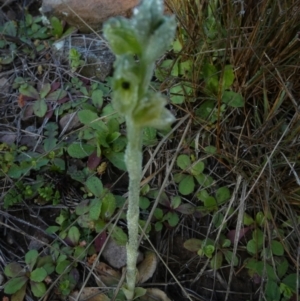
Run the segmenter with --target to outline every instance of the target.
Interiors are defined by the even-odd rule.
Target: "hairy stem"
[[[140,185],[142,169],[142,132],[141,128],[135,125],[132,121],[131,117],[126,118],[127,132],[128,142],[126,150],[125,159],[126,164],[129,176],[129,201],[127,213],[127,221],[129,237],[129,241],[127,245],[127,270],[126,274],[127,282],[127,288],[130,293],[129,300],[133,300],[136,280],[136,267],[138,252],[138,233],[139,211],[139,201]]]

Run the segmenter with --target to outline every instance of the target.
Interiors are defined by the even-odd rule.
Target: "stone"
[[[122,245],[118,245],[113,239],[109,238],[108,242],[106,244],[104,249],[102,253],[102,255],[107,262],[108,262],[111,267],[118,269],[126,265],[127,258],[126,247],[127,246]],[[138,252],[138,256],[137,263],[140,263],[143,259],[143,255],[139,250]]]
[[[107,44],[99,35],[93,34],[75,34],[69,36],[64,39],[54,43],[52,47],[53,52],[56,57],[59,61],[69,61],[69,52],[71,48],[77,50],[81,54],[81,58],[85,61],[84,62],[83,66],[79,68],[78,72],[82,75],[91,78],[95,78],[101,81],[104,81],[106,77],[112,73],[113,65],[115,58],[114,54],[112,53]]]
[[[111,17],[116,16],[128,16],[133,8],[139,4],[139,0],[86,0],[82,2],[81,0],[43,0],[41,10],[41,12],[47,16],[54,15],[60,19],[65,20],[70,25],[77,27],[82,32],[86,33],[99,30],[104,22]]]

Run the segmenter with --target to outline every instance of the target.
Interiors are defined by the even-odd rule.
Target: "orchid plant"
[[[129,240],[127,244],[127,259],[126,284],[123,290],[128,300],[132,300],[138,296],[135,291],[136,277],[136,267],[138,251],[138,230],[140,185],[142,169],[142,143],[143,127],[166,128],[176,119],[166,107],[166,100],[160,93],[149,90],[150,81],[153,74],[156,60],[160,58],[168,48],[174,39],[176,24],[174,16],[164,16],[163,0],[144,0],[133,12],[132,19],[126,19],[122,17],[111,18],[104,25],[104,35],[116,57],[112,87],[113,91],[112,103],[115,109],[124,116],[126,121],[128,142],[125,157],[125,161],[129,176],[129,201],[127,213]]]

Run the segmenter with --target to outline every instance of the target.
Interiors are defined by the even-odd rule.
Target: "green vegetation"
[[[47,25],[29,9],[24,11],[24,18],[14,21],[5,20],[0,27],[0,68],[8,77],[9,88],[0,98],[0,172],[1,180],[0,218],[1,254],[0,268],[5,278],[2,289],[14,300],[38,300],[45,297],[64,300],[71,297],[80,299],[79,294],[98,295],[100,300],[158,300],[163,301],[187,299],[294,301],[299,299],[299,226],[300,220],[298,96],[300,91],[299,78],[299,14],[296,1],[290,0],[281,3],[274,1],[166,1],[166,5],[175,15],[177,22],[175,38],[167,29],[175,24],[173,17],[160,15],[156,20],[155,14],[163,12],[152,1],[144,2],[150,24],[137,14],[131,19],[118,18],[110,20],[102,30],[116,57],[114,76],[98,82],[79,73],[85,62],[78,51],[71,48],[59,66],[53,56],[51,45],[75,30],[53,16]],[[126,271],[114,266],[105,256],[106,244],[114,243],[119,257],[124,253],[129,238],[128,252],[134,252]],[[137,250],[144,254],[143,260],[136,265]],[[143,284],[153,276],[154,286]],[[136,213],[126,215],[128,208]]]

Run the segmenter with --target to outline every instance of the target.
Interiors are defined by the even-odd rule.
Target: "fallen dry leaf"
[[[146,294],[140,297],[140,300],[143,301],[171,301],[164,292],[158,289],[154,288],[148,288]]]
[[[108,265],[102,262],[100,262],[96,265],[95,270],[95,272],[98,277],[100,278],[101,282],[96,278],[96,283],[100,286],[102,286],[102,281],[106,286],[110,287],[111,286],[116,286],[119,282],[121,278],[121,273],[118,271],[113,269]]]
[[[138,265],[138,274],[137,283],[143,283],[147,281],[148,279],[152,277],[156,269],[158,261],[157,262],[157,257],[155,253],[149,251],[144,254],[145,256],[144,260]]]
[[[93,287],[88,287],[84,288],[78,300],[78,301],[110,301],[110,299],[97,288]],[[72,301],[73,301],[77,300],[77,298],[79,293],[80,292],[76,291],[69,296],[69,300]]]

